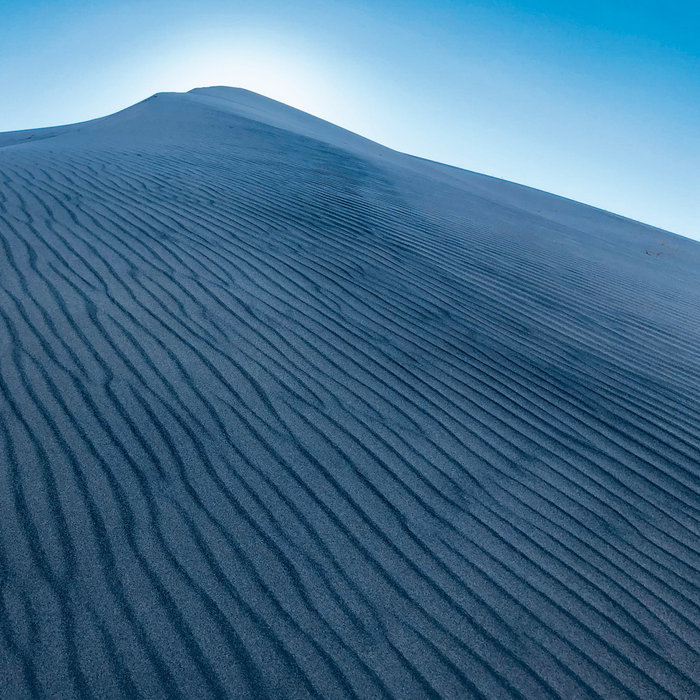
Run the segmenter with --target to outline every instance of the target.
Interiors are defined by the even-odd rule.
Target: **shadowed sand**
[[[393,152],[308,115],[243,90],[208,88],[185,94],[160,94],[110,117],[70,127],[0,134],[0,696],[4,698],[416,697],[697,697],[700,692],[700,538],[700,244],[546,193]]]

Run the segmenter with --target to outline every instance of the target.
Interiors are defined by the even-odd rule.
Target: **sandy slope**
[[[538,191],[395,153],[326,123],[248,92],[214,87],[185,94],[161,94],[113,116],[80,125],[0,135],[0,692],[1,697],[429,697],[697,697],[700,692],[699,522],[700,518],[700,244]]]

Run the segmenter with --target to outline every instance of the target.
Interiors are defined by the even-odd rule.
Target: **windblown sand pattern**
[[[244,91],[215,87],[186,94],[160,94],[116,115],[82,125],[0,135],[0,689],[2,698],[422,697],[697,697],[700,693],[700,466],[700,244],[541,192],[395,153],[302,113]]]

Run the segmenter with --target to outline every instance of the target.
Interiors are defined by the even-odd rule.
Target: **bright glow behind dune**
[[[202,37],[192,37],[186,43],[172,47],[165,55],[162,68],[163,79],[158,90],[185,91],[198,86],[216,85],[241,87],[311,112],[326,111],[338,100],[336,84],[323,68],[324,62],[315,59],[307,52],[303,52],[280,36],[243,31],[233,39],[209,34]]]

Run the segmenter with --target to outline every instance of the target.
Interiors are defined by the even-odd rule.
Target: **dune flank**
[[[391,151],[319,119],[241,89],[207,88],[184,94],[164,93],[92,123],[0,135],[0,696],[4,698],[442,697],[691,698],[700,696],[700,244],[554,195]]]

